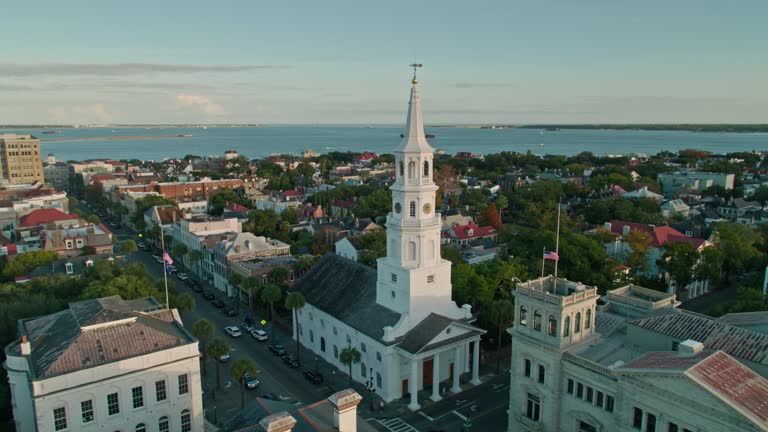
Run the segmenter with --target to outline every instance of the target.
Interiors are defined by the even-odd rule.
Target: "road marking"
[[[467,421],[467,417],[463,415],[455,410],[451,412],[460,418],[464,421]]]
[[[419,432],[419,430],[399,418],[391,418],[393,419],[383,420],[377,419],[378,422],[388,430],[392,432]]]
[[[434,422],[435,420],[435,419],[431,417],[422,411],[417,412],[431,422]]]

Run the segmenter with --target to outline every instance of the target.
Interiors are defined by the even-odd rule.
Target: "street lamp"
[[[370,408],[373,413],[374,410],[375,397],[374,396],[376,391],[374,381],[373,368],[369,368],[369,378],[365,384],[366,388],[370,393]]]

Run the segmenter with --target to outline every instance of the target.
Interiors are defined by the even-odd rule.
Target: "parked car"
[[[293,368],[297,368],[299,365],[298,361],[295,355],[291,354],[289,355],[284,355],[283,358],[284,363],[286,363],[289,367]]]
[[[274,355],[283,357],[282,356],[286,353],[285,347],[283,345],[277,344],[269,344],[268,348]]]
[[[172,273],[176,273],[178,270],[176,266],[174,265],[170,265],[169,267],[168,265],[168,270]]]
[[[247,372],[244,376],[245,381],[247,389],[257,389],[260,383],[255,377],[250,376]]]
[[[276,394],[272,393],[267,393],[261,396],[264,399],[275,400],[279,400]]]
[[[266,332],[262,330],[257,329],[253,329],[250,333],[251,333],[252,337],[256,339],[258,341],[264,341],[268,340],[268,336]]]
[[[211,292],[203,290],[205,291],[202,292],[202,296],[206,299],[210,301],[214,300],[215,298],[215,297]]]
[[[228,362],[230,360],[230,356],[227,352],[227,354],[222,354],[222,355],[218,357],[218,361],[222,363]]]
[[[251,332],[255,329],[254,328],[251,324],[246,322],[243,322],[240,324],[240,328],[245,332]]]
[[[141,241],[137,243],[137,247],[143,249],[147,246],[142,242]]]
[[[318,384],[323,384],[323,378],[322,374],[313,371],[305,370],[303,374],[306,380],[313,384],[319,385]]]
[[[220,309],[225,307],[225,303],[222,301],[218,299],[215,299],[211,301],[211,304],[215,307]]]
[[[188,274],[184,273],[177,273],[177,278],[182,281],[185,281],[189,279],[189,278]]]
[[[203,288],[198,284],[194,281],[190,279],[186,280],[188,281],[185,281],[187,285],[191,287],[193,291],[200,293],[204,292],[203,291]]]
[[[225,327],[224,332],[228,335],[235,338],[239,337],[243,334],[242,333],[238,327],[234,326],[229,326]]]

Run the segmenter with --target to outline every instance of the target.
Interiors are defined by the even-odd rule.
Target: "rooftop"
[[[35,318],[20,320],[18,326],[20,335],[26,336],[31,345],[31,353],[28,357],[33,378],[39,380],[98,366],[195,342],[195,338],[176,321],[172,312],[164,309],[153,297],[133,300],[123,300],[119,295],[71,303],[68,309],[49,315]],[[19,340],[6,346],[6,354],[20,356]]]
[[[543,277],[517,284],[516,292],[538,298],[540,300],[561,305],[573,303],[598,296],[597,295],[597,288],[586,285],[580,282],[575,282],[562,278],[555,279],[551,274]]]

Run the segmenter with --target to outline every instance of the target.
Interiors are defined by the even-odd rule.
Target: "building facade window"
[[[181,414],[181,432],[191,432],[192,429],[191,424],[191,415],[189,410],[183,410]]]
[[[652,414],[648,413],[647,412],[646,419],[646,426],[645,428],[646,432],[656,432],[656,416]]]
[[[363,362],[361,362],[360,369],[360,373],[363,378],[367,378],[367,368],[365,363]]]
[[[143,395],[143,387],[140,386],[132,388],[132,405],[134,409],[140,408],[144,406]]]
[[[119,398],[118,393],[107,394],[107,401],[108,415],[112,416],[113,415],[119,414],[120,411],[119,406]]]
[[[585,314],[585,318],[584,327],[585,329],[589,329],[591,326],[591,322],[592,314],[591,309],[588,309]]]
[[[527,377],[531,377],[531,361],[528,359],[524,359],[524,376]]]
[[[320,346],[321,352],[325,352],[326,350],[326,345],[324,337],[321,337],[320,342]]]
[[[613,412],[614,410],[614,399],[611,395],[606,395],[605,404],[605,410],[609,412]]]
[[[158,424],[158,428],[159,432],[169,432],[170,430],[170,426],[168,417],[164,417],[166,416],[160,418]]]
[[[165,380],[158,380],[160,381],[156,381],[155,385],[156,389],[156,401],[159,402],[164,401],[167,399],[167,395],[166,382]]]
[[[382,356],[380,352],[377,352],[376,355],[378,361],[381,362],[382,360]]]
[[[581,329],[581,313],[579,312],[577,312],[575,318],[574,329],[574,333],[579,333]]]
[[[313,330],[310,329],[309,334],[310,342],[313,343],[314,343],[314,335]]]
[[[178,376],[178,387],[179,395],[183,395],[188,393],[189,391],[188,376],[187,374],[183,374]]]
[[[397,276],[397,274],[393,273],[391,275],[391,282],[396,283],[398,279]]]
[[[54,424],[54,431],[63,431],[67,429],[67,425],[66,410],[64,407],[60,407],[53,410]]]
[[[146,425],[143,423],[141,423],[137,425],[135,429],[135,432],[146,432]]]
[[[527,309],[524,305],[520,307],[520,312],[519,323],[523,326],[527,326]]]
[[[597,428],[591,424],[581,420],[579,420],[579,427],[578,431],[581,432],[597,432]]]
[[[573,394],[574,390],[574,382],[572,379],[568,379],[567,382],[567,393],[569,394]]]
[[[380,373],[378,372],[377,371],[376,378],[377,386],[378,388],[382,388],[382,377]]]
[[[411,201],[409,204],[409,213],[410,217],[416,217],[416,203],[415,201]]]
[[[556,336],[557,321],[554,317],[550,315],[548,321],[548,334],[551,336]]]
[[[533,326],[535,331],[541,331],[542,322],[542,316],[541,314],[537,309],[534,313],[534,322]]]
[[[539,365],[538,368],[538,381],[540,384],[544,384],[545,382],[545,368],[543,365]]]
[[[538,396],[528,393],[527,396],[527,400],[525,416],[529,419],[536,422],[540,421],[540,400]]]
[[[361,350],[363,353],[367,352],[367,348],[365,344],[366,343],[361,343]]]
[[[429,177],[429,163],[428,161],[424,161],[423,176],[424,177]]]
[[[570,322],[571,320],[569,316],[568,316],[564,319],[563,332],[563,336],[567,337],[568,336],[570,335]]]
[[[94,421],[94,416],[93,405],[92,400],[81,401],[81,411],[82,423],[86,424]]]
[[[576,389],[576,397],[581,399],[582,398],[583,398],[584,391],[584,387],[582,383],[578,383]]]
[[[338,359],[339,353],[338,348],[335,344],[333,347],[333,352],[334,358]]]
[[[640,409],[634,406],[633,411],[633,420],[632,425],[634,429],[640,430],[642,427],[643,411]]]

